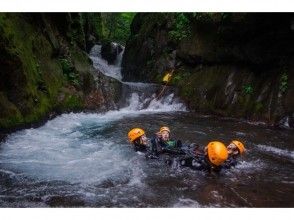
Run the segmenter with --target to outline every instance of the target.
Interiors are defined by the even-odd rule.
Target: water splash
[[[114,65],[108,65],[107,61],[103,59],[101,55],[101,51],[102,45],[95,45],[91,50],[89,54],[90,59],[93,61],[93,67],[101,71],[104,75],[109,76],[116,79],[120,81],[122,80],[121,70],[121,66],[122,58],[124,51],[124,49],[119,53],[117,57]]]
[[[6,142],[2,144],[3,149],[0,154],[0,161],[2,169],[12,172],[20,172],[31,178],[43,180],[65,180],[71,182],[101,182],[113,177],[121,178],[126,173],[130,173],[129,177],[130,181],[137,182],[139,180],[130,180],[133,178],[140,178],[135,175],[137,173],[138,165],[134,171],[131,160],[132,154],[126,152],[122,147],[117,145],[114,141],[105,139],[99,131],[112,122],[124,116],[120,111],[113,111],[104,115],[98,114],[87,114],[83,113],[75,114],[64,114],[48,122],[40,128],[23,130],[10,135]],[[93,129],[97,131],[97,135],[92,139],[87,129]]]
[[[132,93],[131,96],[128,101],[128,106],[120,110],[125,111],[139,111],[139,113],[150,112],[166,112],[183,111],[187,111],[187,110],[184,104],[182,103],[177,99],[176,100],[173,93],[172,93],[158,100],[156,98],[154,93],[151,97],[147,97],[143,100],[142,101],[138,93]]]

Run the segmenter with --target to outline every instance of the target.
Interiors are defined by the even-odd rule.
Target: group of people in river
[[[143,152],[147,159],[155,159],[164,158],[165,163],[170,165],[175,162],[179,164],[179,166],[186,167],[196,170],[201,170],[211,172],[218,172],[223,169],[228,169],[234,166],[238,163],[238,158],[245,153],[245,147],[243,143],[237,140],[233,140],[227,147],[221,141],[215,141],[209,142],[204,148],[196,144],[192,144],[184,146],[180,140],[173,140],[171,137],[171,130],[165,126],[160,128],[159,132],[157,132],[153,138],[149,139],[143,129],[139,128],[135,128],[129,131],[128,138],[135,151]]]

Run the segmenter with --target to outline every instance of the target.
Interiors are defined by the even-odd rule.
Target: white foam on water
[[[178,208],[198,208],[202,207],[198,202],[189,198],[179,198],[178,201],[171,207]]]
[[[246,173],[250,173],[259,171],[268,166],[260,160],[258,159],[259,160],[247,161],[239,161],[237,165],[231,169],[234,170],[238,172],[241,170]]]
[[[294,160],[294,151],[281,149],[277,147],[266,145],[258,144],[257,146],[260,150],[270,153],[270,154],[280,156],[291,159],[292,160]]]
[[[44,180],[64,180],[72,182],[93,182],[102,181],[108,178],[120,176],[123,173],[129,172],[132,173],[131,158],[126,157],[123,151],[122,146],[118,146],[113,142],[98,135],[94,138],[88,138],[78,129],[83,126],[87,127],[96,124],[103,126],[111,122],[121,118],[125,115],[118,111],[113,111],[105,114],[87,114],[83,113],[75,114],[64,114],[48,122],[40,128],[23,130],[10,135],[7,139],[1,146],[0,158],[1,168],[11,172],[17,171],[22,173],[29,177]]]
[[[161,100],[151,102],[147,108],[141,109],[137,94],[133,94],[129,101],[129,106],[115,111],[110,111],[104,114],[84,113],[76,113],[64,114],[48,121],[43,127],[27,129],[11,134],[1,146],[0,159],[1,167],[11,171],[15,170],[35,179],[48,180],[64,180],[72,182],[97,182],[106,180],[106,179],[119,176],[123,173],[131,173],[130,181],[133,185],[141,182],[140,178],[144,176],[139,163],[135,171],[130,158],[126,157],[121,146],[117,146],[112,140],[106,139],[101,135],[90,138],[85,135],[81,130],[93,127],[102,129],[110,123],[121,119],[124,117],[135,117],[144,114],[181,110],[183,106],[170,100]]]
[[[128,101],[128,106],[120,110],[123,111],[129,111],[133,112],[142,113],[147,112],[145,113],[152,112],[168,112],[183,111],[187,111],[185,105],[174,98],[174,94],[172,93],[165,97],[160,98],[162,99],[157,100],[153,94],[153,96],[142,101],[141,102],[140,97],[138,93],[132,93],[131,96]]]
[[[247,133],[242,132],[235,132],[237,136],[244,136],[245,138],[246,134]]]
[[[116,79],[120,81],[122,80],[121,69],[122,55],[123,57],[124,50],[120,53],[118,55],[114,65],[109,65],[107,61],[102,58],[101,54],[101,50],[102,46],[100,45],[95,45],[91,50],[89,56],[93,63],[94,68],[98,69],[99,70],[104,74],[111,77]]]

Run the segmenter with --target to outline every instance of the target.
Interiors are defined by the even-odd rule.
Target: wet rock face
[[[99,111],[104,111],[116,108],[117,96],[116,91],[119,91],[119,85],[107,77],[99,76],[102,74],[93,69],[92,64],[85,50],[86,35],[81,32],[81,14],[71,14],[67,13],[51,14],[6,14],[2,13],[0,16],[0,79],[0,131],[7,129],[26,126],[46,118],[54,112],[59,113],[70,111],[92,110]]]
[[[175,56],[174,50],[175,48],[171,45],[172,43],[169,38],[168,33],[170,26],[170,20],[173,15],[168,13],[138,13],[134,18],[131,27],[131,35],[126,44],[125,51],[122,62],[122,70],[123,80],[128,81],[155,82],[158,74],[174,66]]]
[[[115,64],[116,59],[119,54],[123,51],[123,47],[120,45],[116,43],[110,42],[105,42],[107,43],[103,43],[101,49],[101,55],[103,59],[107,60],[108,64],[112,64],[111,65]]]
[[[200,20],[195,18],[191,18],[191,36],[181,41],[178,46],[178,56],[183,60],[191,64],[208,63],[219,63],[223,62],[230,63],[245,63],[251,65],[256,65],[261,66],[268,65],[273,66],[273,62],[280,61],[282,57],[287,57],[293,55],[294,49],[287,46],[291,44],[291,40],[294,36],[291,26],[291,14],[258,14],[254,13],[250,14],[238,14],[229,14],[224,18],[213,16],[204,20]]]
[[[275,124],[284,117],[292,114],[294,110],[293,103],[293,79],[293,61],[294,49],[292,41],[294,37],[293,24],[293,16],[289,14],[227,13],[212,13],[208,14],[194,13],[185,14],[189,21],[190,35],[176,41],[171,39],[171,33],[174,29],[176,20],[174,14],[137,14],[132,22],[131,35],[126,45],[122,65],[123,80],[132,81],[160,82],[166,70],[172,66],[176,68],[171,82],[180,89],[180,93],[192,110],[228,116],[241,117],[251,120],[263,120],[271,124]]]

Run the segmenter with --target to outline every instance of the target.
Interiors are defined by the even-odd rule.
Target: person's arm
[[[156,138],[152,138],[148,145],[150,145],[147,148],[146,158],[149,159],[158,159],[158,155],[156,143]]]
[[[227,169],[229,169],[237,165],[237,160],[235,158],[229,157],[231,158],[228,158],[222,166],[222,168]]]

